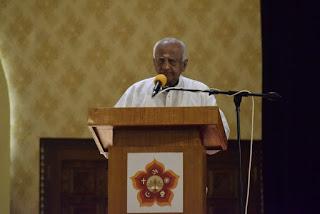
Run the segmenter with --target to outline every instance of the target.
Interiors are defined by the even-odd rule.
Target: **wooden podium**
[[[226,139],[218,108],[214,107],[172,107],[158,108],[149,107],[145,108],[99,108],[89,109],[88,125],[99,150],[108,159],[108,214],[138,213],[174,213],[197,214],[206,213],[206,149],[202,143],[204,136],[203,131],[209,124],[213,131],[213,145],[218,145]],[[166,162],[165,156],[171,160],[170,155],[181,157],[181,168],[175,177],[169,179],[159,174],[152,174],[147,169],[150,163],[137,166],[142,160],[144,154],[148,157],[154,157],[153,160],[163,159],[162,163]],[[134,173],[128,174],[133,166],[150,177],[138,177],[138,184],[134,185]],[[173,165],[163,165],[159,171],[164,172],[170,171],[180,161],[173,161]],[[170,180],[175,180],[177,184],[171,185]],[[131,189],[131,186],[138,187],[142,189]],[[135,192],[133,197],[129,197],[133,192]],[[150,191],[153,195],[150,200]],[[155,207],[155,211],[149,211]],[[176,206],[174,203],[181,204]]]

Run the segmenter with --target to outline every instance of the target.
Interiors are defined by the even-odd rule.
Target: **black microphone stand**
[[[233,101],[234,99],[235,108],[236,108],[237,134],[238,153],[239,165],[239,188],[239,200],[240,210],[240,214],[243,214],[244,212],[244,206],[245,206],[243,201],[244,193],[243,195],[244,191],[243,189],[244,187],[242,171],[242,155],[240,131],[240,105],[242,100],[242,96],[240,95],[235,95]],[[249,185],[251,184],[246,184]]]
[[[253,96],[265,98],[271,101],[277,100],[278,99],[282,97],[277,93],[276,92],[260,93],[254,93],[247,91],[223,91],[215,89],[202,90],[194,89],[189,89],[169,87],[164,90],[168,91],[173,90],[183,91],[196,92],[204,92],[209,94],[210,97],[210,95],[219,94],[224,94],[226,95],[233,96],[233,100],[235,105],[236,114],[237,128],[237,139],[239,154],[238,152],[239,158],[239,204],[240,214],[246,213],[245,212],[245,205],[243,200],[244,192],[244,187],[242,171],[242,160],[241,147],[240,126],[240,105],[243,97]],[[249,185],[251,184],[246,184]]]

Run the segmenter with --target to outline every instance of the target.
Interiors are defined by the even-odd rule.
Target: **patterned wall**
[[[237,0],[233,1],[215,0],[116,0],[0,0],[0,55],[8,82],[11,110],[11,138],[12,186],[11,190],[12,213],[38,213],[39,167],[39,137],[90,137],[86,123],[87,107],[112,106],[128,86],[138,80],[155,75],[152,64],[152,48],[155,41],[166,36],[175,36],[185,41],[189,48],[189,66],[185,72],[186,76],[200,80],[212,87],[228,90],[248,89],[260,93],[262,86],[259,0]],[[232,98],[218,95],[217,99],[229,120],[231,127],[231,138],[235,139],[235,116]],[[250,100],[245,99],[241,107],[242,137],[248,139],[250,135]],[[255,139],[261,138],[261,103],[259,100],[256,104]]]

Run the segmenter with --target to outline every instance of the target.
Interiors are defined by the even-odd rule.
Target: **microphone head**
[[[161,84],[161,86],[165,86],[167,82],[167,77],[163,74],[157,74],[159,75],[155,76],[154,81],[155,84],[158,80]]]

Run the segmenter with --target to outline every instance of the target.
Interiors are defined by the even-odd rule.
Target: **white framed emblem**
[[[161,152],[157,153],[127,153],[127,213],[162,213],[183,212],[183,152]]]

